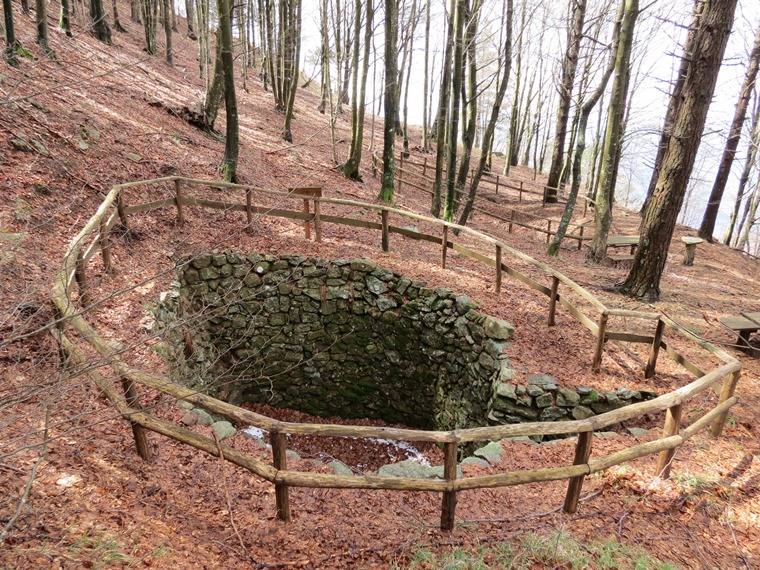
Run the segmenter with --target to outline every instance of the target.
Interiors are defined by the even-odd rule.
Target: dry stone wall
[[[383,268],[366,259],[330,261],[294,255],[267,255],[228,252],[197,256],[180,264],[178,288],[164,299],[157,318],[172,339],[167,345],[175,376],[234,402],[252,401],[287,407],[322,416],[338,415],[350,418],[375,418],[422,428],[443,430],[486,425],[493,384],[513,376],[505,348],[514,328],[509,323],[478,312],[472,299],[442,288],[432,288]]]
[[[549,374],[534,374],[519,383],[505,351],[514,329],[508,322],[478,312],[472,300],[443,288],[427,288],[423,282],[408,279],[366,259],[330,261],[294,255],[267,255],[231,251],[199,255],[181,262],[174,290],[162,297],[156,318],[167,339],[166,347],[174,379],[237,403],[252,401],[300,410],[314,415],[380,419],[426,429],[445,430],[494,424],[580,419],[657,396],[654,392],[621,389],[602,393],[591,387],[563,387]]]

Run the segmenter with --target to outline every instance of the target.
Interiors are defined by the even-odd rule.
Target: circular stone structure
[[[235,403],[257,402],[295,409],[319,416],[337,415],[348,418],[373,418],[425,429],[446,430],[487,425],[494,387],[514,377],[505,349],[514,329],[508,322],[478,312],[472,300],[443,288],[432,288],[376,265],[368,259],[331,261],[294,255],[266,255],[229,251],[195,256],[178,263],[178,279],[172,292],[164,296],[157,312],[157,321],[167,340],[166,348],[174,379]]]

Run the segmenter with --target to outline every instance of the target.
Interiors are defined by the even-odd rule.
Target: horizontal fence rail
[[[441,528],[451,530],[455,519],[456,493],[463,490],[507,486],[554,480],[568,480],[564,511],[576,512],[584,476],[643,456],[658,454],[656,474],[667,478],[675,449],[697,433],[708,428],[714,436],[720,435],[731,407],[737,402],[735,391],[741,372],[741,363],[720,349],[704,341],[662,314],[609,308],[588,291],[558,271],[488,235],[463,226],[377,204],[323,197],[318,190],[284,192],[234,184],[172,176],[114,186],[68,248],[50,294],[57,316],[53,335],[71,362],[83,364],[89,362],[83,346],[93,349],[121,381],[122,394],[95,368],[86,373],[132,427],[138,453],[146,460],[152,458],[145,431],[152,431],[231,462],[274,484],[278,519],[290,520],[289,487],[410,490],[442,493]],[[530,423],[438,431],[426,431],[396,428],[283,422],[235,406],[130,366],[85,318],[91,299],[86,266],[99,252],[106,272],[114,270],[109,234],[117,223],[129,232],[129,215],[162,209],[176,208],[178,224],[185,223],[186,206],[245,213],[245,228],[251,228],[253,214],[285,218],[303,224],[306,238],[313,232],[315,242],[324,239],[324,224],[353,226],[381,232],[381,249],[389,252],[393,233],[439,245],[441,264],[445,269],[448,249],[480,262],[493,271],[498,292],[504,273],[548,297],[547,326],[554,325],[557,306],[563,309],[596,337],[590,367],[599,372],[606,342],[612,340],[650,345],[644,377],[653,377],[661,349],[696,378],[691,383],[662,396],[582,420]],[[444,477],[440,480],[370,475],[337,475],[294,471],[288,468],[284,445],[286,434],[332,437],[366,437],[415,442],[432,442],[444,445]],[[460,443],[557,434],[579,434],[572,464],[465,478],[457,477],[456,450]],[[267,463],[226,445],[157,417],[141,408],[137,388],[148,388],[243,423],[271,432],[273,465]],[[604,456],[592,457],[592,433],[630,419],[663,411],[667,412],[662,437]],[[720,392],[717,405],[681,430],[681,409],[686,402],[712,387]],[[138,186],[171,183],[174,197],[129,205],[125,191]],[[723,363],[710,371],[703,370],[675,348],[671,336]],[[202,199],[186,195],[185,190],[191,186],[237,193],[243,201]],[[653,325],[651,335],[609,330],[620,318]],[[436,236],[391,225],[391,216],[436,226],[440,231]],[[350,207],[380,221],[325,214],[322,210],[327,205]],[[283,207],[267,208],[254,205],[253,196],[265,196],[280,201]],[[512,259],[531,266],[537,275],[530,276],[509,264]],[[464,235],[479,244],[480,252],[462,244]]]

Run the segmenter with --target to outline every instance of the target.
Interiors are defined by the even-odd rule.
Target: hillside
[[[632,564],[634,550],[681,568],[752,568],[760,563],[760,445],[758,438],[760,367],[756,358],[730,348],[736,337],[720,324],[719,317],[760,310],[760,263],[718,244],[700,244],[695,266],[683,267],[681,237],[695,232],[678,227],[662,284],[662,301],[650,307],[616,294],[613,286],[626,276],[626,267],[587,265],[580,250],[566,249],[558,260],[546,255],[542,236],[524,229],[507,234],[504,223],[476,214],[471,225],[554,267],[614,307],[660,311],[706,340],[726,347],[745,365],[731,419],[721,439],[699,434],[678,450],[670,481],[653,480],[654,458],[644,458],[587,478],[583,503],[575,516],[560,512],[565,487],[561,482],[462,492],[453,533],[438,531],[440,495],[321,489],[292,489],[294,520],[286,526],[274,519],[274,487],[243,470],[151,434],[155,461],[143,464],[134,452],[130,430],[83,375],[59,370],[56,345],[42,328],[54,317],[47,296],[64,251],[114,184],[175,174],[215,180],[224,145],[169,113],[166,108],[193,107],[203,97],[203,83],[197,76],[196,43],[175,34],[175,67],[143,52],[140,27],[125,19],[128,32],[114,35],[114,47],[96,42],[76,20],[73,40],[51,30],[55,59],[20,59],[20,67],[0,69],[0,167],[5,191],[0,196],[0,367],[2,382],[0,401],[0,527],[14,522],[0,548],[3,568],[88,567],[228,568],[281,567],[346,568],[441,567],[451,550],[499,569],[521,557],[501,543],[518,545],[534,557],[522,567],[566,567],[585,556],[601,569],[604,548]],[[115,273],[96,273],[93,285],[102,302],[87,315],[107,339],[126,349],[139,365],[160,372],[161,362],[144,327],[151,306],[169,286],[172,260],[183,254],[228,248],[352,259],[365,256],[401,274],[472,297],[484,311],[512,322],[518,328],[509,355],[522,377],[543,371],[568,384],[669,390],[684,381],[675,365],[648,382],[639,373],[645,354],[611,342],[600,375],[588,371],[594,338],[572,327],[545,327],[545,301],[517,282],[506,279],[503,294],[496,295],[492,276],[472,261],[455,256],[445,271],[417,257],[418,242],[395,237],[390,253],[381,253],[378,236],[355,228],[332,227],[321,244],[303,240],[300,228],[263,216],[250,233],[241,231],[240,214],[189,209],[184,227],[169,212],[134,216],[132,239],[114,238]],[[365,154],[364,183],[349,182],[334,170],[328,118],[318,113],[315,95],[299,90],[291,145],[279,138],[282,119],[253,73],[238,91],[241,126],[240,182],[279,191],[298,186],[321,186],[326,196],[375,202],[379,187]],[[572,439],[549,444],[508,443],[501,464],[526,469],[573,458]],[[406,186],[396,201],[399,209],[426,214],[430,196]],[[342,114],[336,121],[337,156],[347,154],[351,117]],[[32,21],[17,13],[17,36],[37,57]],[[617,209],[613,229],[618,234],[636,233],[637,215]],[[615,450],[646,436],[621,430],[598,449]],[[300,450],[304,465],[324,452],[337,457],[343,444],[324,450],[305,444]],[[138,190],[141,201],[166,198],[169,188],[158,184]],[[356,461],[381,451],[369,445],[343,458]],[[158,398],[151,403],[178,417],[182,413]],[[657,431],[663,419],[656,416],[642,426]],[[469,473],[490,473],[491,467],[469,466]],[[265,456],[249,439],[240,445]],[[520,167],[515,174],[528,180],[532,173]],[[560,326],[572,320],[559,314]]]

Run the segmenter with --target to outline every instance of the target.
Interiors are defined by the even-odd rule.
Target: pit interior
[[[158,306],[157,321],[162,331],[173,380],[194,387],[235,404],[256,403],[295,410],[322,417],[367,418],[424,429],[443,430],[522,422],[579,419],[656,396],[653,392],[619,390],[603,393],[588,387],[561,387],[550,375],[537,374],[518,384],[507,353],[514,326],[478,311],[475,302],[446,288],[431,288],[364,259],[347,260],[225,251],[187,257],[178,264],[177,280]]]

